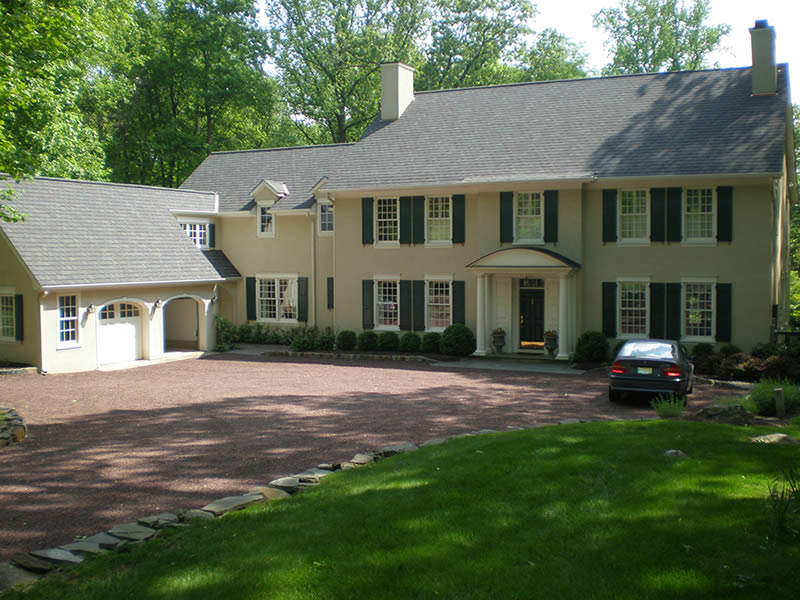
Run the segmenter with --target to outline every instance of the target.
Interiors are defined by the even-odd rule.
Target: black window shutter
[[[452,197],[452,242],[461,244],[465,243],[465,195],[461,194],[454,194]]]
[[[682,314],[681,295],[682,287],[680,283],[666,283],[665,305],[666,309],[665,330],[665,338],[672,340],[679,340],[681,336],[681,328]]]
[[[256,277],[246,277],[246,317],[248,321],[255,320],[257,319],[256,303],[257,303],[256,292]]]
[[[374,280],[362,280],[362,325],[365,330],[374,328],[374,301],[373,296]]]
[[[399,233],[399,242],[402,244],[411,244],[412,238],[412,197],[401,197],[399,200],[399,224],[400,228]]]
[[[334,309],[334,277],[327,277],[327,309]]]
[[[23,295],[17,293],[14,297],[15,330],[15,339],[18,341],[24,341],[24,326],[23,303]]]
[[[728,283],[721,283],[716,285],[716,312],[716,341],[723,342],[730,342],[732,329],[732,284]]]
[[[546,190],[544,193],[544,242],[550,242],[554,243],[558,241],[558,190]]]
[[[513,204],[514,192],[500,192],[500,243],[513,243]]]
[[[407,331],[412,329],[412,282],[409,280],[401,280],[399,283],[399,326],[402,331]]]
[[[617,334],[616,327],[616,316],[617,286],[617,282],[602,282],[602,328],[603,332],[607,338],[616,338]]]
[[[717,241],[732,242],[733,198],[733,188],[729,186],[721,186],[717,188]]]
[[[298,303],[298,321],[307,322],[309,309],[308,302],[308,277],[298,277],[297,283]]]
[[[416,331],[424,331],[425,327],[425,284],[424,280],[413,280],[413,329]]]
[[[373,227],[373,198],[362,198],[362,244],[373,244],[374,240]]]
[[[650,330],[649,337],[657,339],[661,339],[665,337],[665,283],[650,283]]]
[[[617,210],[616,206],[617,202],[617,189],[604,189],[602,194],[603,210],[603,220],[602,218],[603,233],[602,242],[615,242],[617,239]]]
[[[666,206],[666,188],[652,188],[650,191],[650,198],[651,204],[650,209],[651,227],[650,240],[656,242],[663,242],[666,238],[666,224],[665,220]]]
[[[452,322],[464,324],[466,319],[465,318],[465,281],[452,281]]]
[[[683,202],[682,198],[683,190],[679,187],[671,187],[667,189],[667,234],[666,238],[668,242],[680,242],[682,239],[682,220]]]
[[[211,223],[207,225],[208,241],[208,248],[215,248],[216,245],[215,240],[215,224]]]
[[[425,240],[425,196],[414,196],[412,205],[413,244],[424,244]]]

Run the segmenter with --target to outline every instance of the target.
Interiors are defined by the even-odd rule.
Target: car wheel
[[[619,402],[621,397],[621,393],[620,391],[609,388],[609,400],[612,402]]]

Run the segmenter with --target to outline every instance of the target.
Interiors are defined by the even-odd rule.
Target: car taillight
[[[662,371],[662,375],[669,377],[681,377],[681,371],[679,366],[675,364],[668,364]]]
[[[627,369],[618,362],[615,362],[612,366],[611,371],[615,374],[623,374],[627,372]]]

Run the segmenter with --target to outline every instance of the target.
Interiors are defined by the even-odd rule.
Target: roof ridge
[[[301,150],[321,148],[346,147],[355,145],[356,142],[348,142],[344,143],[319,144],[315,145],[291,146],[276,147],[272,148],[262,148],[238,150],[218,151],[210,152],[209,156],[213,155],[234,154],[248,153],[269,152],[273,152],[289,150]]]
[[[566,79],[544,80],[516,82],[477,86],[473,86],[458,88],[452,88],[414,91],[415,95],[431,94],[451,92],[458,92],[474,90],[541,85],[560,83],[571,83],[602,80],[607,80],[623,78],[665,76],[665,75],[676,76],[684,74],[693,74],[697,73],[731,71],[751,69],[751,66],[741,67],[713,68],[691,70],[673,71],[667,71],[644,73],[636,73]]]
[[[45,176],[34,176],[33,180],[41,180],[59,182],[66,182],[82,184],[119,187],[125,187],[141,189],[175,192],[209,195],[214,196],[216,192],[193,190],[143,184],[138,184],[114,182],[97,181]]]

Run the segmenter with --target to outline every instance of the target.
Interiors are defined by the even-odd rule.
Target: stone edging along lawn
[[[0,407],[0,448],[19,442],[27,435],[27,428],[22,417],[13,409],[9,408]]]

